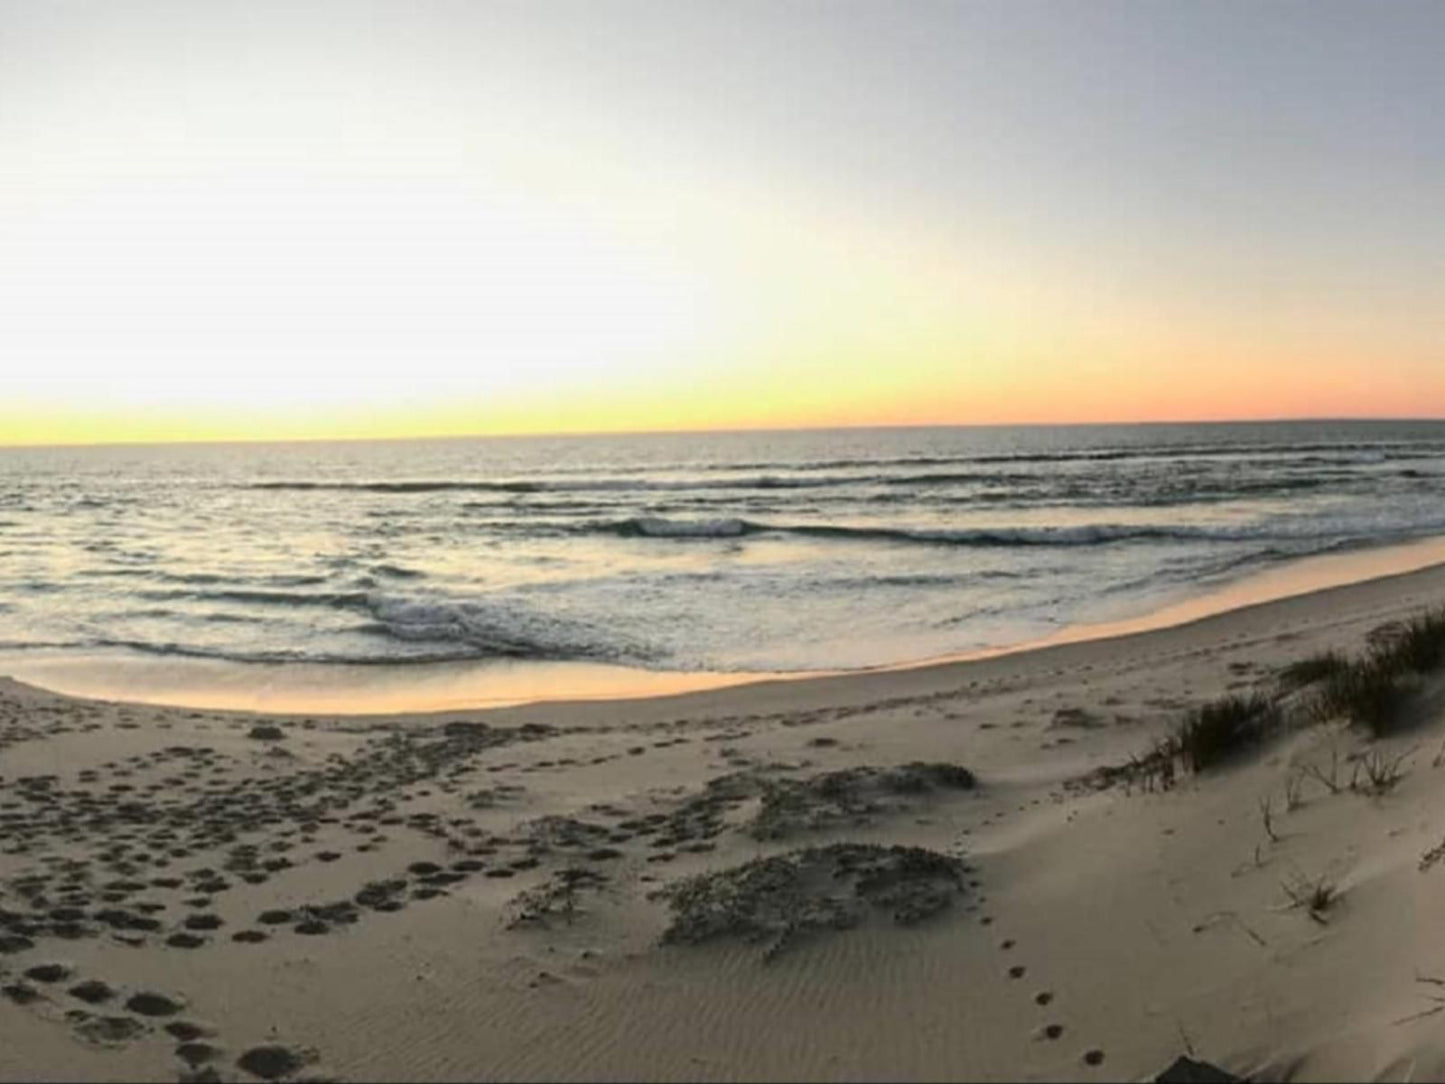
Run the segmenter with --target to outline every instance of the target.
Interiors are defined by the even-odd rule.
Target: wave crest
[[[1239,538],[1239,534],[1203,528],[1118,524],[1094,524],[1063,527],[974,528],[970,529],[877,527],[834,524],[772,524],[739,518],[696,520],[676,520],[659,517],[636,517],[614,522],[591,525],[587,530],[598,530],[624,537],[667,539],[724,539],[770,534],[844,540],[874,541],[975,547],[1046,546],[1089,546],[1137,540],[1201,540]]]

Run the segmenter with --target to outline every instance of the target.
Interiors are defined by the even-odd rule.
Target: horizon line
[[[957,422],[775,426],[736,426],[702,429],[569,430],[492,433],[486,432],[375,436],[333,436],[273,438],[212,438],[169,440],[125,440],[82,442],[0,443],[0,451],[41,448],[81,448],[376,443],[396,443],[412,441],[517,440],[556,438],[579,438],[708,435],[713,434],[880,431],[885,430],[1038,428],[1043,429],[1208,425],[1251,425],[1332,423],[1418,423],[1445,422],[1443,416],[1393,416],[1314,415],[1252,418],[1160,419],[1122,421],[1036,422]]]

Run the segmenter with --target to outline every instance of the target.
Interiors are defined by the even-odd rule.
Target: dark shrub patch
[[[1335,652],[1331,651],[1311,656],[1285,667],[1279,674],[1280,683],[1287,689],[1296,689],[1322,682],[1330,679],[1349,667],[1349,659]]]
[[[1203,771],[1226,760],[1244,749],[1259,743],[1279,724],[1279,711],[1269,698],[1255,694],[1247,697],[1229,696],[1209,703],[1193,712],[1177,730],[1175,740],[1179,756],[1192,772]]]

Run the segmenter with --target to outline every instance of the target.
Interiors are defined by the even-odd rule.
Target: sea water
[[[387,665],[582,661],[651,671],[771,673],[868,667],[1027,642],[1072,625],[1127,619],[1287,559],[1445,534],[1445,422],[1292,422],[1113,426],[920,428],[314,443],[0,449],[0,651],[10,656],[187,657],[253,664]]]

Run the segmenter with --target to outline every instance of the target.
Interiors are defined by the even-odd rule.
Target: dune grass
[[[1384,736],[1394,730],[1410,690],[1410,676],[1377,651],[1352,661],[1322,684],[1315,698],[1315,713],[1321,721],[1340,717],[1378,737]]]
[[[1258,744],[1279,725],[1280,713],[1274,701],[1264,695],[1255,694],[1248,696],[1227,696],[1208,703],[1191,713],[1176,729],[1174,737],[1179,757],[1190,771],[1198,773],[1222,763],[1243,750]]]
[[[1314,707],[1319,719],[1341,718],[1379,738],[1398,730],[1403,720],[1403,709],[1414,692],[1421,677],[1445,666],[1445,608],[1434,608],[1397,626],[1388,626],[1364,655],[1333,666],[1320,680]]]
[[[1140,785],[1146,790],[1167,790],[1173,786],[1180,768],[1196,774],[1210,770],[1263,742],[1284,723],[1277,701],[1260,694],[1229,695],[1210,702],[1192,711],[1169,733],[1157,739],[1146,753],[1131,757],[1127,764],[1096,770],[1097,785],[1107,786],[1120,781],[1129,786]]]
[[[1145,752],[1131,757],[1127,763],[1096,770],[1093,778],[1097,786],[1119,783],[1151,790],[1172,788],[1180,769],[1196,774],[1206,772],[1267,740],[1286,726],[1342,720],[1378,739],[1398,732],[1407,720],[1405,710],[1425,675],[1445,668],[1445,606],[1427,610],[1407,621],[1384,626],[1370,636],[1370,646],[1358,657],[1331,651],[1318,653],[1285,667],[1279,674],[1276,694],[1227,695],[1199,706]],[[1367,787],[1378,794],[1390,788],[1395,780],[1369,778]],[[1294,694],[1307,690],[1305,698],[1286,711]]]
[[[1349,659],[1333,650],[1313,655],[1285,667],[1279,674],[1279,681],[1284,690],[1291,691],[1330,680],[1350,665]]]

